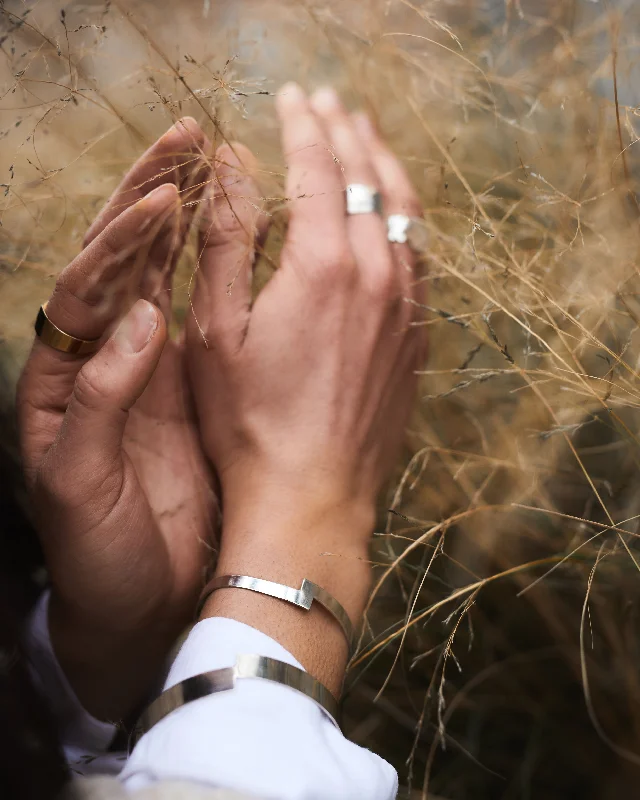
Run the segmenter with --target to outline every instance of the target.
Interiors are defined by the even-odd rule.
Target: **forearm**
[[[236,504],[224,524],[221,549],[216,575],[238,574],[261,578],[299,588],[304,577],[323,587],[342,604],[355,627],[359,625],[370,587],[370,572],[367,543],[373,526],[374,508],[360,505],[344,508],[321,505],[312,502],[295,504],[288,498],[281,495],[270,498],[254,498],[248,503]],[[214,592],[205,605],[201,617],[227,617],[255,627],[279,642],[301,662],[307,671],[339,696],[348,657],[347,641],[337,621],[316,602],[308,612],[283,601],[240,589],[226,589]]]

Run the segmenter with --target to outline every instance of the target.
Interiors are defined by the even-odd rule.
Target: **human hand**
[[[195,316],[187,321],[187,355],[205,450],[217,468],[222,490],[224,521],[219,573],[238,572],[298,586],[304,576],[335,594],[354,619],[361,613],[370,575],[366,563],[376,496],[394,464],[415,394],[417,369],[426,349],[422,328],[412,325],[419,286],[414,274],[415,256],[408,246],[388,243],[385,219],[376,214],[346,216],[345,185],[360,182],[381,190],[386,214],[420,215],[420,204],[404,170],[364,117],[350,117],[333,91],[320,91],[309,101],[298,86],[287,85],[277,98],[288,170],[286,192],[291,204],[288,230],[277,273],[251,306],[251,271],[255,242],[264,224],[259,211],[259,192],[251,176],[256,164],[247,149],[236,146],[237,158],[226,145],[217,154],[219,187],[209,206],[202,232],[202,258],[193,300]],[[281,602],[276,617],[266,612],[280,601],[228,592],[214,594],[204,613],[233,616],[276,636],[334,689],[340,684],[340,669],[326,659],[328,637],[339,632],[333,621],[315,645],[295,634],[295,620],[287,635]]]
[[[375,214],[346,217],[344,184],[360,182],[381,189],[386,213],[420,214],[420,205],[403,168],[366,121],[349,117],[335,95],[322,91],[309,103],[297,86],[287,86],[278,99],[288,166],[287,195],[291,200],[289,228],[278,271],[251,307],[251,264],[260,224],[259,192],[250,174],[255,162],[245,148],[237,146],[243,165],[225,145],[215,156],[225,195],[218,189],[202,233],[202,256],[194,298],[194,316],[187,322],[188,362],[206,451],[216,465],[227,507],[231,499],[252,496],[266,482],[291,496],[296,492],[313,504],[370,508],[395,459],[414,395],[416,367],[425,347],[421,329],[412,325],[417,289],[413,271],[416,258],[408,246],[388,243],[384,218]]]
[[[144,698],[177,635],[193,613],[214,525],[215,498],[210,472],[200,446],[185,377],[181,343],[167,340],[166,325],[170,318],[172,274],[194,211],[183,202],[198,199],[204,175],[202,155],[208,144],[194,120],[185,119],[160,138],[133,167],[88,232],[83,250],[61,274],[46,309],[49,317],[61,329],[81,339],[105,338],[128,310],[117,330],[90,359],[58,352],[36,338],[20,382],[18,404],[23,457],[52,585],[50,628],[55,652],[83,705],[100,718],[124,717]]]

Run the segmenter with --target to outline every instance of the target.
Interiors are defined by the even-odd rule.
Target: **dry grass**
[[[0,181],[6,186],[0,209],[0,328],[3,358],[15,374],[26,349],[34,310],[50,291],[54,274],[76,253],[89,221],[135,155],[184,113],[197,117],[216,141],[235,137],[252,146],[263,164],[263,189],[274,215],[274,232],[259,270],[265,280],[277,251],[285,204],[272,94],[282,81],[295,77],[308,88],[331,81],[353,105],[368,108],[410,170],[421,193],[431,240],[424,276],[431,295],[422,317],[431,334],[431,350],[407,444],[405,464],[381,514],[375,552],[377,582],[367,633],[353,667],[347,714],[351,735],[391,759],[416,798],[434,792],[448,798],[616,798],[636,796],[640,761],[638,481],[640,380],[640,316],[637,79],[639,8],[632,3],[577,0],[419,0],[210,2],[25,2],[6,0],[1,11]],[[179,271],[174,305],[185,311],[195,255],[192,250]]]

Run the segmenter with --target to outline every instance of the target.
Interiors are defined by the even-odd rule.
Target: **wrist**
[[[293,586],[298,588],[303,578],[307,578],[333,594],[346,609],[355,625],[358,621],[367,599],[370,583],[369,544],[375,521],[375,508],[371,505],[327,503],[309,495],[293,497],[289,491],[264,496],[259,492],[253,492],[241,502],[228,503],[226,498],[220,550],[216,574],[245,574]]]
[[[225,495],[222,540],[216,575],[241,574],[299,588],[304,578],[314,582],[331,594],[343,606],[357,631],[370,590],[371,574],[368,553],[368,544],[375,518],[374,509],[356,504],[351,508],[311,503],[309,496],[293,498],[290,493],[265,496],[251,493],[244,502],[231,504]],[[348,655],[347,643],[340,625],[325,609],[314,603],[308,612],[283,601],[241,589],[231,588],[216,591],[207,599],[200,618],[219,616],[235,619],[258,629],[275,639],[293,654],[310,673],[338,696]]]
[[[367,544],[345,541],[334,526],[329,530],[316,531],[308,526],[297,526],[292,530],[273,526],[273,521],[262,520],[247,526],[224,530],[215,575],[244,575],[270,581],[299,589],[305,578],[326,590],[344,607],[354,627],[358,627],[371,587],[371,571]],[[203,606],[203,616],[207,616],[208,604],[219,595],[216,591]],[[245,596],[246,590],[230,590],[229,596],[237,591]]]
[[[327,544],[340,543],[340,547],[366,552],[374,528],[376,513],[374,497],[357,497],[344,491],[338,491],[324,483],[312,480],[304,480],[299,474],[295,477],[257,468],[243,471],[242,475],[223,476],[221,482],[224,513],[223,526],[223,545],[249,529],[252,537],[262,535],[286,541],[293,537],[298,543],[303,537]]]

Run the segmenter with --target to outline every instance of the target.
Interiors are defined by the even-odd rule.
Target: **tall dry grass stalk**
[[[215,141],[238,138],[252,147],[262,162],[262,188],[273,217],[273,230],[257,269],[264,281],[275,263],[287,212],[272,95],[282,81],[295,78],[309,89],[328,82],[338,87],[351,105],[368,109],[409,169],[421,194],[430,240],[422,278],[430,288],[421,323],[430,329],[431,347],[402,465],[382,511],[374,549],[375,589],[360,652],[354,659],[347,705],[348,732],[396,764],[407,795],[455,798],[623,798],[636,796],[640,761],[639,525],[640,314],[637,79],[639,5],[581,0],[418,0],[209,2],[7,0],[0,5],[1,87],[0,329],[4,362],[15,374],[26,351],[34,312],[50,291],[55,275],[77,252],[90,220],[134,157],[182,114],[195,115]],[[197,251],[192,247],[180,267],[173,298],[179,316],[186,311]]]

